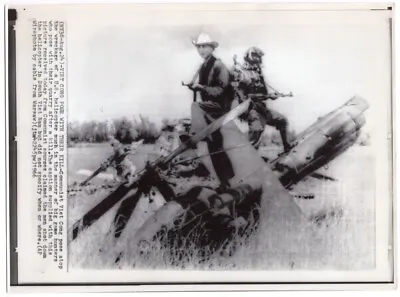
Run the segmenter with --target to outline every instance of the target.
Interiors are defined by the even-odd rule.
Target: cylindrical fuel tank
[[[341,106],[333,111],[318,119],[315,123],[299,134],[298,134],[296,138],[296,142],[300,142],[304,140],[311,134],[315,133],[316,129],[319,127],[325,126],[328,122],[334,118],[339,114],[344,112],[350,114],[354,118],[355,118],[369,108],[369,105],[366,100],[359,96],[354,96]]]
[[[354,144],[360,133],[359,131],[365,123],[365,118],[363,113],[368,107],[367,103],[362,97],[355,96],[338,109],[321,118],[298,136],[295,142],[295,146],[292,150],[276,159],[272,164],[280,173],[280,179],[285,187],[300,180],[307,175],[321,167],[332,160],[338,155]]]
[[[301,180],[305,177],[328,163],[345,151],[355,143],[360,133],[360,129],[349,135],[348,135],[339,142],[332,146],[328,146],[321,148],[321,152],[318,154],[318,157],[311,160],[300,170],[296,170],[287,168],[281,172],[280,179],[281,183],[286,187],[287,187]]]

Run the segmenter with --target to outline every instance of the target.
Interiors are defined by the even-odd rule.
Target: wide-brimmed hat
[[[208,34],[202,33],[198,36],[197,40],[193,40],[192,42],[195,46],[204,45],[210,45],[215,48],[219,46],[218,42],[214,41]]]

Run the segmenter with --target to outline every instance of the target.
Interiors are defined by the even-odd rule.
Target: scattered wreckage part
[[[94,171],[89,175],[87,179],[86,179],[80,183],[80,186],[84,186],[91,180],[95,177],[97,176],[107,169],[114,161],[118,162],[122,162],[127,156],[129,154],[135,154],[140,145],[142,145],[144,141],[144,139],[140,140],[132,143],[129,147],[125,147],[124,149],[124,153],[120,155],[116,153],[115,153],[110,156]]]
[[[151,185],[156,185],[162,193],[165,199],[172,199],[175,194],[169,185],[163,182],[156,172],[155,170],[148,170],[145,175],[142,175],[142,179],[139,180],[135,179],[134,183],[129,185],[124,184],[120,185],[117,189],[98,204],[90,210],[80,219],[73,225],[72,236],[72,240],[76,239],[81,232],[89,227],[110,209],[117,203],[126,197],[128,193],[136,188],[140,188],[142,192],[143,191],[149,191],[147,183],[151,181]]]
[[[104,199],[98,204],[93,208],[86,213],[83,217],[73,224],[72,236],[72,240],[76,239],[81,232],[89,227],[103,215],[118,202],[125,197],[125,195],[133,189],[125,185],[120,185],[116,190]]]
[[[99,179],[110,180],[114,180],[114,176],[112,174],[104,173],[100,173],[95,177],[101,178]],[[79,170],[78,170],[77,174],[87,176],[93,175],[92,174],[95,172],[90,170],[85,169],[81,169]]]
[[[149,193],[145,193],[138,191],[134,194],[128,197],[122,201],[117,211],[113,221],[107,234],[111,234],[114,239],[114,245],[121,236],[125,229],[129,233],[129,231],[126,227],[136,208],[138,204],[147,202],[149,207],[153,209],[149,209],[151,214],[153,212],[156,210],[167,202],[164,197],[159,191],[153,187]],[[148,210],[144,210],[144,214],[149,218]],[[149,206],[154,203],[154,206]]]
[[[153,187],[157,188],[167,202],[175,199],[176,195],[169,182],[167,182],[165,178],[161,173],[159,170],[149,170],[147,174],[140,180],[139,184],[139,188],[146,194],[150,193]]]
[[[269,163],[281,174],[281,182],[286,187],[301,180],[306,176],[311,174],[331,161],[337,156],[342,153],[355,143],[365,122],[363,112],[369,107],[364,99],[358,96],[354,96],[341,107],[321,118],[309,128],[308,128],[298,136],[295,142],[296,145],[288,152]],[[319,174],[313,176],[321,177]]]
[[[333,146],[328,146],[319,152],[319,155],[315,157],[315,159],[310,160],[307,162],[307,166],[303,166],[299,171],[299,168],[293,167],[290,168],[287,164],[283,164],[284,169],[281,173],[280,179],[283,185],[287,187],[300,181],[305,177],[324,166],[338,156],[344,152],[354,144],[360,134],[360,130],[356,130],[355,132],[350,135],[347,135],[341,142],[337,143],[331,144]],[[282,165],[281,163],[276,165]]]
[[[175,193],[168,183],[157,174],[154,173],[146,178],[141,180],[138,186],[138,189],[136,193],[128,197],[122,201],[114,217],[114,237],[117,238],[121,235],[127,224],[139,200],[143,194],[147,195],[151,194],[153,186],[157,188],[166,202],[171,201],[175,199]]]
[[[292,197],[299,199],[303,199],[308,200],[313,199],[315,198],[315,194],[311,193],[298,193],[291,191],[290,190],[289,194],[293,196]]]
[[[113,221],[114,231],[114,236],[115,238],[119,238],[123,231],[126,225],[130,218],[132,213],[138,202],[140,198],[143,193],[139,188],[135,193],[127,197],[126,199],[121,202],[120,206],[119,206]]]
[[[106,170],[113,162],[118,160],[121,161],[125,158],[129,151],[130,150],[126,150],[122,155],[115,153],[110,156],[93,172],[90,176],[80,183],[80,186],[85,186],[86,184],[100,173]]]
[[[346,102],[343,105],[322,117],[319,117],[317,121],[298,135],[297,136],[297,141],[301,141],[307,138],[311,134],[315,133],[319,127],[326,125],[326,123],[333,119],[337,115],[343,112],[349,113],[352,118],[356,118],[369,108],[369,104],[365,99],[361,97],[356,95]]]
[[[325,174],[323,174],[318,172],[314,172],[309,175],[309,176],[314,178],[316,179],[323,180],[334,181],[334,182],[338,181],[337,179],[332,177]]]
[[[281,160],[278,162],[285,164],[295,164],[297,170],[301,170],[302,168],[307,166],[307,162],[315,158],[319,152],[337,142],[339,142],[348,135],[349,135],[361,128],[347,113],[340,113],[324,125],[319,127],[316,131],[301,141],[288,153],[282,156]]]
[[[187,166],[183,165],[179,165],[172,167],[174,168],[170,170],[171,175],[178,177],[186,178],[195,176],[204,178],[206,177],[210,177],[210,173],[205,166],[201,163],[200,163],[196,165],[189,165]]]
[[[103,171],[105,171],[109,165],[105,166],[103,164],[98,168],[90,175],[83,181],[80,184],[80,186],[85,186],[86,184],[100,173]]]
[[[151,244],[161,234],[165,235],[170,229],[174,229],[174,232],[182,233],[187,236],[182,230],[185,226],[189,226],[188,232],[192,229],[189,225],[195,221],[199,220],[202,215],[209,214],[214,217],[219,216],[219,217],[230,218],[226,223],[227,225],[236,218],[233,216],[232,205],[239,204],[244,201],[247,196],[255,191],[248,185],[242,184],[230,189],[219,195],[214,190],[204,187],[194,187],[184,194],[176,198],[176,200],[168,202],[161,207],[158,211],[145,222],[135,234],[136,241],[140,252],[144,253],[148,251]],[[231,227],[242,226],[245,220],[243,217],[231,224]],[[184,219],[179,219],[180,216],[184,216]],[[227,209],[229,213],[225,213]]]
[[[230,257],[234,252],[233,246],[229,248],[235,235],[243,236],[242,240],[247,240],[251,233],[258,228],[259,213],[260,209],[261,189],[251,193],[252,198],[247,197],[243,200],[245,205],[239,205],[243,208],[242,213],[233,211],[228,213],[218,212],[218,210],[233,209],[237,206],[237,199],[241,200],[240,196],[248,192],[248,186],[244,185],[236,189],[237,194],[231,193],[233,197],[229,198],[225,197],[226,201],[218,206],[217,211],[213,213],[209,206],[204,203],[207,199],[203,201],[196,199],[197,195],[207,196],[216,198],[215,190],[211,190],[203,187],[195,187],[176,199],[184,208],[183,213],[170,223],[155,229],[157,233],[153,237],[149,236],[145,239],[146,244],[142,245],[143,253],[150,251],[149,247],[155,243],[161,243],[165,247],[174,247],[168,250],[173,251],[174,255],[179,254],[186,254],[187,248],[199,247],[200,257],[204,260],[216,251],[225,252],[228,247]],[[135,237],[136,243],[144,239]],[[224,198],[214,199],[218,201]],[[148,232],[142,232],[148,235]],[[248,203],[250,199],[252,203]]]
[[[165,166],[176,157],[188,149],[188,144],[184,143],[176,149],[167,157],[160,157],[150,164],[149,162],[142,170],[140,170],[132,180],[125,184],[120,185],[117,189],[89,211],[80,219],[74,223],[72,233],[72,240],[76,239],[81,231],[89,227],[125,196],[128,192],[137,187],[140,181],[147,176],[155,175],[155,168]],[[230,122],[248,109],[251,100],[247,100],[213,122],[190,138],[188,142],[191,144],[199,142],[226,124]],[[167,187],[165,187],[165,183],[158,184],[164,189],[159,191],[169,191]],[[168,195],[173,195],[170,191]]]

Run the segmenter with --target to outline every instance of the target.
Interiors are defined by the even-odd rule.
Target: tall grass
[[[69,266],[75,268],[114,269],[150,268],[167,269],[236,269],[276,269],[280,270],[293,269],[337,269],[344,270],[371,269],[375,267],[375,242],[376,236],[375,219],[375,205],[374,160],[368,147],[356,147],[335,160],[324,172],[328,175],[339,178],[337,182],[322,181],[310,178],[292,188],[295,193],[315,193],[315,199],[308,200],[296,199],[295,201],[300,207],[310,222],[299,227],[296,232],[290,231],[293,226],[286,227],[268,219],[265,204],[260,213],[260,221],[257,229],[250,229],[245,232],[251,236],[234,235],[231,245],[218,250],[205,260],[201,249],[197,248],[193,242],[188,242],[185,249],[179,246],[167,248],[162,238],[157,238],[149,251],[142,254],[135,246],[136,233],[142,225],[162,204],[150,203],[146,197],[140,200],[125,229],[118,241],[114,240],[113,235],[109,232],[119,203],[69,245]],[[82,191],[73,196],[69,196],[69,227],[85,213],[110,193],[105,189],[100,189],[93,194]],[[176,179],[178,184],[200,184],[197,179]],[[119,262],[114,262],[121,252],[125,253]],[[232,245],[235,253],[229,258],[229,252]],[[78,155],[84,160],[88,156]]]
[[[119,268],[124,269],[128,269],[133,267],[147,269],[196,269],[203,270],[233,268],[235,267],[231,257],[235,252],[241,248],[248,246],[254,239],[257,228],[257,222],[250,219],[245,230],[233,229],[229,237],[224,239],[216,245],[212,246],[211,245],[199,246],[198,242],[202,240],[204,231],[200,222],[191,232],[185,236],[176,236],[179,232],[180,226],[169,226],[168,231],[160,232],[155,236],[152,242],[145,246],[141,246],[132,238],[128,239],[125,243],[123,248],[124,252],[120,256],[118,263]]]

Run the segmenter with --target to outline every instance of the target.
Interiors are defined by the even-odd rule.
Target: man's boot
[[[284,150],[283,154],[291,150],[293,147],[290,143],[288,139],[288,132],[287,125],[285,125],[279,129],[281,137]]]

